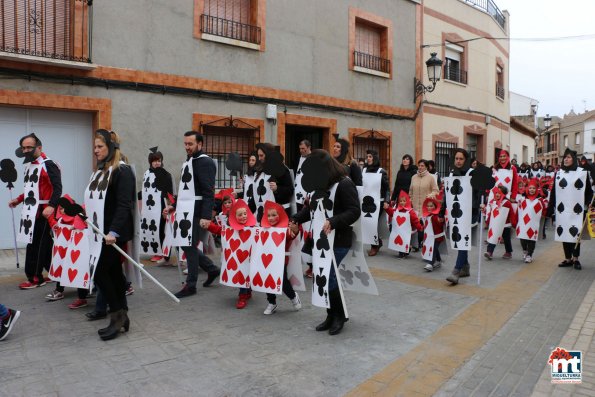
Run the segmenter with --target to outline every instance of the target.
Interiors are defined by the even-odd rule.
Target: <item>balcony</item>
[[[459,0],[473,7],[480,10],[489,15],[499,24],[502,29],[505,29],[505,18],[503,14],[496,5],[493,0]]]
[[[85,69],[94,68],[91,64],[92,10],[92,0],[17,0],[0,2],[0,59],[7,59],[15,61],[48,64]]]
[[[467,72],[463,70],[460,68],[453,67],[445,64],[444,69],[444,79],[456,82],[467,85]]]
[[[373,74],[377,74],[383,77],[389,77],[391,68],[390,60],[368,54],[356,51],[354,51],[354,70],[358,70],[358,68],[365,69],[362,71],[369,72],[371,71],[379,73],[371,73]]]
[[[200,23],[200,30],[203,35],[210,35],[229,40],[243,42],[258,46],[261,42],[261,31],[260,27],[250,25],[234,21],[203,14],[202,13]],[[228,41],[222,41],[226,43]]]
[[[503,86],[497,84],[496,87],[496,96],[499,98],[504,100],[505,96],[505,90]]]

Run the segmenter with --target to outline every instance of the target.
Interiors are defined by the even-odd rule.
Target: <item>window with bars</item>
[[[446,41],[445,47],[444,79],[457,82],[464,84],[467,84],[467,72],[463,69],[464,51],[464,47],[447,42]]]
[[[435,162],[436,168],[438,175],[442,178],[446,177],[449,175],[453,157],[454,155],[454,151],[456,148],[456,143],[450,142],[446,142],[436,141],[434,146],[435,156]]]
[[[261,40],[261,29],[257,25],[257,19],[255,9],[259,0],[205,0],[203,13],[201,16],[200,28],[202,33],[208,34],[255,44],[260,44]]]
[[[367,155],[366,150],[374,150],[379,153],[380,163],[380,167],[386,170],[390,176],[390,158],[389,153],[391,144],[390,143],[390,138],[381,134],[374,130],[370,130],[353,136],[351,144],[353,157],[356,161],[363,159],[364,163]]]
[[[9,1],[1,0],[0,5],[0,52],[46,58],[91,63],[91,56],[92,0],[19,0]]]
[[[240,155],[243,165],[243,174],[247,171],[249,154],[255,150],[255,145],[260,141],[260,129],[238,119],[228,118],[206,123],[200,125],[200,131],[204,136],[204,140],[203,149],[205,153],[215,160],[217,164],[216,189],[233,187],[238,188],[239,175],[237,178],[230,176],[230,171],[226,169],[225,163],[229,153],[236,152]]]
[[[363,20],[356,19],[355,24],[355,39],[354,66],[379,71],[383,73],[390,73],[390,61],[387,57],[387,38],[388,28],[370,24]]]
[[[499,98],[504,99],[505,97],[504,80],[504,72],[502,67],[498,65],[496,67],[496,96]]]

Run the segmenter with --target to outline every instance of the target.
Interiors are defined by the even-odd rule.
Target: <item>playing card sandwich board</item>
[[[161,192],[157,189],[155,173],[148,169],[143,176],[143,184],[141,192],[142,201],[141,220],[140,226],[141,234],[141,245],[143,254],[155,256],[157,255],[162,256],[163,252],[159,236],[159,227],[161,220],[162,207],[160,202],[161,200]]]
[[[387,205],[385,209],[392,224],[388,247],[390,249],[399,252],[401,258],[409,254],[411,245],[412,236],[417,235],[417,232],[422,230],[422,226],[417,215],[413,209],[409,195],[405,191],[401,191],[399,195],[396,209]]]
[[[535,247],[535,244],[538,239],[540,229],[540,225],[546,208],[545,203],[543,198],[539,197],[539,182],[536,177],[528,181],[525,191],[525,197],[518,199],[518,217],[516,229],[516,235],[521,241],[521,245],[524,252],[524,259],[525,263],[531,263]]]
[[[364,171],[362,174],[362,180],[363,184],[362,189],[358,189],[361,193],[360,197],[362,213],[360,218],[362,226],[362,235],[364,244],[379,245],[378,226],[378,220],[381,207],[381,185],[383,174],[380,172],[384,171],[379,167],[376,173]]]
[[[445,235],[444,230],[444,220],[439,218],[440,208],[441,204],[438,198],[428,197],[423,201],[423,210],[424,238],[421,251],[422,255],[422,259],[426,262],[424,269],[427,271],[432,271],[441,266],[441,254],[446,254],[445,249],[446,245],[442,243]]]
[[[506,250],[505,257],[510,258],[511,252],[510,232],[511,228],[516,225],[515,219],[515,215],[510,202],[506,197],[507,190],[505,186],[499,185],[492,189],[492,199],[485,208],[487,216],[488,230],[487,238],[488,244],[487,249],[488,255],[485,256],[490,259],[493,253],[495,247],[498,243],[501,237],[504,242]]]

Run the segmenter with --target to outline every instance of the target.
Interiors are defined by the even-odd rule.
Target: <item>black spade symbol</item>
[[[184,168],[184,171],[182,175],[181,179],[184,184],[183,190],[189,190],[188,184],[192,179],[192,175],[189,171],[189,168],[187,164]]]
[[[145,191],[150,188],[151,184],[148,176],[144,181],[144,185],[143,185],[145,189]]]
[[[361,208],[364,213],[366,213],[365,217],[372,217],[371,213],[375,212],[377,207],[372,196],[365,196],[363,199]]]
[[[564,230],[562,226],[560,225],[559,225],[556,230],[556,231],[559,237],[560,236],[562,235]]]
[[[321,296],[325,295],[324,294],[324,288],[327,284],[327,280],[326,276],[322,275],[323,271],[323,268],[319,268],[320,275],[316,275],[316,284],[318,288],[318,294]]]
[[[562,202],[557,206],[557,210],[559,213],[563,213],[565,209],[565,207],[563,203]]]
[[[583,207],[578,203],[574,206],[573,210],[575,214],[581,214],[583,211]]]
[[[457,244],[461,239],[462,236],[460,235],[458,226],[454,226],[452,230],[451,237],[451,238],[455,243],[455,244],[454,248],[458,248],[458,244]]]
[[[569,233],[573,236],[571,237],[576,237],[578,233],[579,230],[578,229],[576,226],[572,226],[571,228],[570,226]]]
[[[564,178],[562,178],[559,183],[559,185],[563,190],[568,184],[568,183],[566,179]]]
[[[575,181],[574,185],[577,190],[579,190],[583,188],[584,186],[584,184],[580,178],[579,178]]]

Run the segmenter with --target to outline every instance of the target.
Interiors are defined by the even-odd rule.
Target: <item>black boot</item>
[[[325,331],[330,329],[333,322],[333,314],[331,310],[332,309],[327,309],[327,316],[324,322],[323,322],[316,326],[316,331]]]
[[[348,319],[346,318],[341,298],[339,288],[329,291],[331,310],[333,314],[333,320],[329,330],[329,335],[336,335],[340,333],[343,328],[344,324]]]
[[[107,312],[99,311],[94,310],[94,311],[85,314],[85,315],[89,321],[93,321],[105,318],[107,317]]]
[[[124,309],[111,313],[110,325],[104,332],[100,334],[101,339],[105,341],[113,339],[117,337],[122,328],[124,328],[124,332],[128,332],[129,328],[129,321],[127,313]]]

